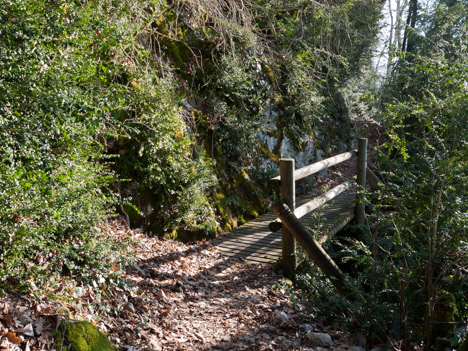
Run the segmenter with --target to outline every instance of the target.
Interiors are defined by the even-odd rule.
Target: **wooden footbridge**
[[[335,156],[296,170],[293,159],[280,159],[280,176],[270,179],[270,186],[281,189],[281,202],[272,207],[275,212],[271,211],[241,226],[228,235],[215,240],[215,244],[224,255],[240,257],[251,263],[273,263],[281,261],[286,276],[293,276],[296,265],[295,248],[295,237],[312,257],[325,254],[325,260],[331,260],[324,252],[321,246],[334,235],[355,218],[357,223],[363,224],[364,218],[363,191],[356,191],[356,184],[360,185],[362,190],[365,184],[367,175],[372,184],[376,184],[377,180],[375,176],[367,167],[367,139],[359,139],[358,149]],[[316,173],[357,156],[357,175],[323,194],[311,200],[304,198],[298,200],[296,207],[295,190],[295,181]]]
[[[243,258],[247,263],[266,263],[273,264],[278,262],[282,256],[282,240],[281,227],[275,231],[270,230],[270,224],[276,221],[277,217],[272,210],[239,227],[224,237],[221,237],[215,240],[215,244],[222,253],[227,256],[234,256]],[[315,210],[308,215],[301,218],[301,222],[307,227],[312,229],[318,237],[318,242],[322,244],[347,225],[354,217],[355,191],[344,194],[341,194],[327,204]],[[304,198],[298,200],[298,205],[302,205],[308,200]]]

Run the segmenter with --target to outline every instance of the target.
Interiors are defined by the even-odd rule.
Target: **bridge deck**
[[[223,254],[227,256],[235,256],[240,257],[251,263],[275,263],[281,256],[281,230],[275,232],[271,232],[268,227],[269,223],[278,217],[271,211],[237,228],[227,236],[215,239],[214,243]],[[325,242],[340,230],[354,218],[355,192],[350,192],[341,194],[331,201],[320,207],[309,214],[301,218],[301,222],[307,226],[311,231],[317,233],[316,237],[320,243]],[[299,206],[311,199],[298,199],[296,206]]]

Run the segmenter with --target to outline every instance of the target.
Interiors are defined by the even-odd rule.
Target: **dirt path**
[[[269,265],[248,265],[237,259],[223,257],[209,242],[188,245],[178,242],[150,238],[136,231],[129,230],[122,222],[114,221],[109,227],[109,235],[116,240],[132,239],[134,243],[130,250],[136,255],[136,260],[119,282],[98,287],[79,288],[65,280],[55,288],[31,288],[30,296],[8,293],[0,298],[0,350],[54,350],[54,342],[51,332],[62,319],[87,320],[99,327],[122,350],[300,350],[348,350],[353,344],[348,334],[321,324],[297,299],[291,300],[294,295]],[[319,179],[312,192],[321,192],[324,187],[331,187],[340,183],[342,178],[353,176],[356,165],[350,162],[331,169],[327,178]],[[379,126],[375,121],[355,122],[356,133],[369,138],[370,165],[375,159],[375,147],[380,143]],[[319,339],[325,334],[331,337],[332,343]]]
[[[56,290],[46,289],[47,295],[64,296],[66,291],[76,297],[71,300],[64,298],[54,303],[44,295],[33,298],[11,294],[0,298],[0,350],[51,350],[54,346],[51,331],[61,319],[86,320],[91,321],[106,333],[121,350],[316,350],[321,344],[313,333],[328,333],[333,341],[333,350],[345,350],[350,347],[349,337],[339,331],[330,330],[312,317],[303,305],[290,299],[290,295],[282,286],[281,279],[270,266],[245,264],[237,259],[225,259],[209,242],[190,245],[172,241],[165,241],[128,230],[123,224],[115,221],[110,234],[118,241],[130,237],[136,242],[132,249],[137,255],[137,259],[119,284],[106,284],[106,288],[74,288],[65,284]]]

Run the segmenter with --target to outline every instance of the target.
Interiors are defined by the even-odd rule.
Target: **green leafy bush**
[[[204,161],[203,152],[197,153],[181,120],[171,70],[165,67],[144,48],[146,42],[134,33],[146,34],[145,26],[155,13],[161,12],[164,6],[158,3],[146,4],[152,8],[152,14],[141,4],[124,1],[82,2],[47,2],[33,0],[7,1],[0,9],[0,131],[0,233],[1,281],[12,276],[18,280],[54,272],[90,277],[97,271],[105,272],[119,254],[109,254],[109,250],[118,251],[101,233],[100,223],[112,213],[119,197],[119,179],[130,177],[131,184],[143,185],[160,197],[156,203],[165,225],[180,223],[191,227],[208,219],[214,222],[214,216],[206,200],[204,191],[212,182],[209,162]]]
[[[468,313],[467,294],[468,290],[466,268],[468,261],[467,221],[468,167],[468,127],[465,114],[468,109],[466,44],[457,33],[467,31],[466,4],[441,2],[423,17],[421,31],[426,35],[415,42],[415,50],[399,57],[390,84],[381,89],[380,101],[384,102],[378,117],[385,127],[386,140],[379,152],[379,175],[385,184],[379,191],[367,195],[367,227],[363,227],[357,232],[347,231],[351,239],[334,247],[339,249],[335,256],[356,280],[355,298],[351,302],[330,295],[330,288],[319,275],[303,277],[301,282],[314,299],[314,306],[323,306],[323,311],[334,320],[342,321],[352,328],[363,328],[371,338],[370,343],[393,343],[406,350],[422,344],[425,350],[457,344],[456,338],[452,338],[457,319],[466,320]]]

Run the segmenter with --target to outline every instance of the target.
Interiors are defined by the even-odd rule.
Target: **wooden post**
[[[355,215],[357,224],[362,225],[364,224],[364,197],[366,181],[367,165],[367,138],[360,138],[358,141],[358,150],[357,173],[357,184],[364,188],[362,192],[358,190],[357,194],[355,211]]]
[[[288,158],[286,159],[280,159],[281,199],[293,212],[295,208],[295,182],[294,177],[295,163],[294,159]],[[282,230],[282,260],[284,275],[290,279],[294,279],[294,274],[296,266],[295,247],[295,240],[293,236],[287,228],[283,225]]]
[[[298,219],[290,209],[283,203],[281,202],[274,205],[272,209],[281,220],[283,224],[283,231],[286,226],[294,236],[301,244],[321,270],[329,277],[334,285],[341,294],[345,295],[349,294],[345,286],[345,276],[333,260]]]

